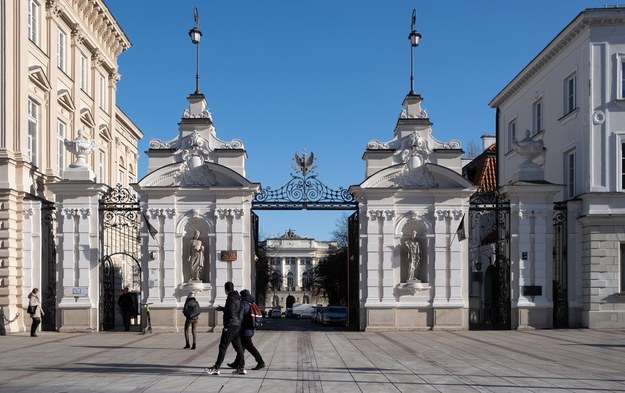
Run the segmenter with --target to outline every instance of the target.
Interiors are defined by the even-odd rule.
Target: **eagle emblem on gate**
[[[301,175],[305,177],[316,170],[316,165],[313,165],[315,159],[314,154],[312,151],[308,157],[305,149],[300,157],[296,151],[294,158],[295,163],[292,167],[296,173],[301,173]]]

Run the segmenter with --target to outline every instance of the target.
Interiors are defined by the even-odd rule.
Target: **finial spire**
[[[410,60],[411,58],[410,74],[411,72],[410,79],[410,95],[414,95],[414,63],[413,56],[414,52],[413,48],[418,46],[421,36],[421,34],[415,30],[416,16],[416,9],[413,9],[411,20],[411,31],[408,37],[411,43],[411,53]]]
[[[199,78],[200,80],[199,71],[199,44],[201,39],[202,33],[199,28],[199,15],[197,7],[194,7],[194,19],[195,25],[188,33],[191,38],[193,44],[196,45],[196,88],[194,94],[201,94],[199,90]]]

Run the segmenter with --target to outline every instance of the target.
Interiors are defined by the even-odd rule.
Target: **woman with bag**
[[[45,314],[42,309],[40,300],[38,296],[39,288],[33,288],[32,292],[28,296],[29,300],[28,311],[32,319],[31,330],[31,337],[37,337],[37,329],[41,322],[41,317]]]
[[[186,344],[183,349],[191,348],[192,349],[196,349],[196,329],[198,321],[199,316],[201,312],[200,306],[195,297],[193,293],[188,295],[183,308],[183,313],[186,317],[184,329],[184,333]],[[190,346],[189,337],[189,327],[191,327],[191,331],[193,340],[192,346]]]

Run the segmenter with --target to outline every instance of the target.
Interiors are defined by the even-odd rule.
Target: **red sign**
[[[237,251],[235,250],[230,250],[228,251],[221,251],[220,256],[220,260],[223,261],[231,262],[237,260]]]

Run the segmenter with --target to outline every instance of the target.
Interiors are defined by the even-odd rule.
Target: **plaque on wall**
[[[223,261],[231,262],[237,260],[237,251],[235,250],[230,250],[228,251],[221,251],[220,256],[220,260]]]

